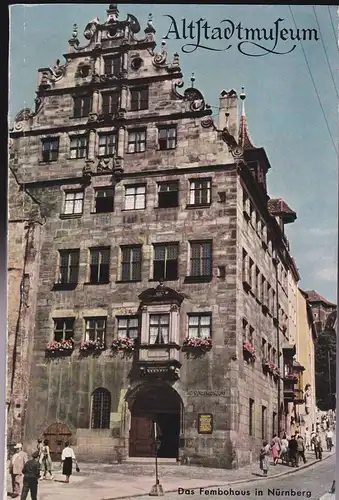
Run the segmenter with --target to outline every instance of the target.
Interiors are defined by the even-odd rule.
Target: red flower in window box
[[[111,347],[111,350],[115,352],[115,351],[132,352],[135,350],[135,342],[133,338],[126,337],[113,340]]]
[[[286,375],[285,374],[285,379],[287,380],[291,380],[297,382],[298,380],[298,376],[296,374],[290,373]]]
[[[46,353],[47,357],[51,357],[64,356],[70,355],[73,352],[74,348],[74,342],[73,338],[66,340],[54,341],[50,341],[47,345],[46,349]]]
[[[81,354],[96,352],[94,353],[99,353],[105,349],[104,343],[102,341],[98,340],[88,340],[83,342],[82,342],[79,349]]]
[[[248,360],[255,361],[256,357],[255,349],[253,347],[249,342],[244,342],[243,345],[243,353],[246,360]]]
[[[183,343],[182,351],[195,351],[206,352],[212,349],[212,339],[210,338],[192,338],[186,337]]]

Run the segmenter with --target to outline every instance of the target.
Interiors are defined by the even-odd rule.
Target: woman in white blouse
[[[69,445],[69,442],[65,442],[65,447],[62,452],[61,460],[62,470],[62,474],[66,476],[66,478],[65,482],[69,484],[69,479],[72,473],[72,469],[73,461],[76,465],[76,470],[79,470],[74,451]]]

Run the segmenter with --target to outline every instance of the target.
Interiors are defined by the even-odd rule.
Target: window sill
[[[52,289],[53,290],[57,291],[58,290],[73,290],[77,287],[78,283],[77,282],[75,283],[54,283]]]
[[[179,205],[175,205],[175,206],[162,207],[158,206],[154,207],[154,209],[167,209],[165,210],[170,209],[172,208],[175,209],[179,208]]]
[[[179,276],[175,278],[160,278],[162,279],[151,278],[147,281],[151,282],[155,282],[159,283],[160,281],[163,282],[171,282],[171,281],[173,282],[178,281],[179,277]]]
[[[85,282],[84,285],[92,285],[96,286],[101,285],[106,285],[110,283],[110,281],[104,281],[102,282]]]
[[[146,153],[146,149],[143,151],[132,151],[134,152],[125,151],[126,154],[139,154]]]
[[[158,146],[157,151],[172,151],[176,149],[176,145],[174,148],[159,148]]]
[[[137,279],[135,280],[118,280],[114,282],[120,284],[133,283],[138,283],[142,281],[141,279]]]
[[[184,283],[204,283],[211,282],[213,277],[212,275],[208,276],[186,276],[184,279]]]
[[[168,349],[172,348],[179,350],[181,349],[180,345],[179,345],[176,343],[170,342],[172,343],[163,344],[165,343],[159,344],[141,344],[139,345],[139,349],[152,349],[156,350],[161,349]]]
[[[131,212],[139,212],[143,210],[145,210],[146,206],[145,208],[137,209],[121,209],[121,212],[124,212],[122,213],[126,212],[130,213]]]
[[[200,208],[202,209],[206,208],[210,208],[211,204],[211,203],[207,204],[188,204],[186,205],[186,209],[195,209]]]
[[[93,211],[95,212],[90,212],[91,215],[98,215],[105,214],[114,213],[114,210],[110,210],[112,211],[102,212],[97,212]]]
[[[60,214],[59,217],[61,219],[74,219],[81,218],[83,214],[83,213],[79,214]]]
[[[108,158],[112,158],[116,156],[116,153],[113,153],[109,154],[105,154],[96,156],[101,159]]]

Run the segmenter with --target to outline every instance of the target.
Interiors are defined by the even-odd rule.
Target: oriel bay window
[[[179,184],[178,181],[171,181],[169,182],[162,182],[158,184],[158,208],[164,208],[177,207],[178,205]]]
[[[171,126],[173,127],[159,127],[158,132],[158,142],[159,148],[160,150],[164,150],[175,149],[176,145],[177,134],[177,130],[175,126]]]
[[[75,284],[78,282],[79,266],[79,258],[80,252],[78,248],[73,250],[59,250],[59,278],[58,283],[63,284]]]
[[[113,212],[114,206],[114,190],[111,188],[101,188],[96,190],[95,195],[95,213],[106,213]]]
[[[73,338],[74,332],[74,318],[56,318],[58,319],[54,319],[54,341],[59,342],[63,340],[69,340]]]
[[[128,338],[135,339],[138,337],[139,325],[139,320],[138,316],[127,316],[125,317],[119,317],[117,318],[118,322],[118,338]]]
[[[195,277],[210,277],[212,274],[212,242],[190,242],[190,276]]]
[[[211,201],[211,179],[196,179],[190,181],[190,194],[189,205],[210,205]]]
[[[211,322],[212,318],[210,313],[204,314],[188,314],[188,338],[204,338],[206,339],[211,338]]]
[[[141,279],[141,246],[136,246],[134,247],[122,247],[121,250],[122,263],[121,264],[121,281],[137,281]]]
[[[150,314],[149,321],[149,344],[169,344],[169,332],[170,318],[170,314]]]
[[[153,279],[161,281],[162,280],[174,280],[178,279],[178,249],[179,245],[176,243],[171,244],[155,244],[154,247],[153,277]]]
[[[138,130],[130,130],[128,133],[128,153],[135,153],[144,152],[146,149],[146,130],[144,129],[140,129]]]
[[[86,135],[81,135],[79,136],[75,136],[71,137],[70,148],[70,158],[73,159],[77,159],[84,158],[86,157],[88,140]]]
[[[107,133],[103,134],[99,134],[99,156],[103,156],[114,155],[116,152],[116,133]]]
[[[78,96],[74,97],[74,118],[77,118],[86,117],[89,115],[91,108],[91,100],[92,102],[91,96],[87,95],[81,95],[83,96]]]
[[[109,270],[110,252],[110,248],[91,248],[90,251],[90,283],[92,284],[109,283]]]
[[[64,214],[82,214],[83,210],[84,191],[80,190],[78,191],[74,191],[66,192],[65,195],[65,199]]]
[[[119,104],[119,99],[120,95],[119,92],[115,91],[113,92],[106,92],[102,94],[102,114],[107,115],[113,114],[118,112]]]
[[[85,341],[98,341],[102,344],[106,343],[105,342],[106,326],[106,317],[85,318],[86,329],[85,330]]]
[[[131,97],[130,110],[133,111],[144,110],[148,109],[148,104],[149,96],[148,87],[142,87],[144,88],[139,88],[131,89]]]
[[[59,140],[58,136],[53,138],[48,138],[42,139],[42,161],[44,162],[48,162],[55,161],[58,159],[59,149]]]

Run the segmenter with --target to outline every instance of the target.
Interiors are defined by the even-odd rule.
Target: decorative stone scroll
[[[160,52],[155,54],[152,61],[153,65],[157,68],[160,68],[167,67],[166,61],[167,59],[167,53],[166,42],[164,41],[162,41],[161,47],[162,47]]]

